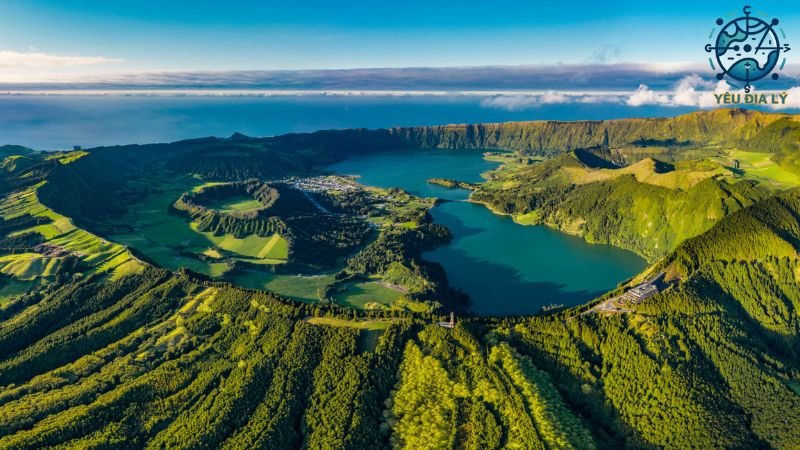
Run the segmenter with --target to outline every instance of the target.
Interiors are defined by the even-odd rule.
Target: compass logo
[[[772,18],[768,22],[752,15],[751,6],[745,6],[743,10],[744,16],[734,18],[727,22],[721,18],[716,19],[716,25],[720,27],[718,33],[715,27],[709,37],[713,38],[716,34],[715,42],[705,45],[705,51],[713,54],[708,58],[713,71],[718,71],[716,78],[722,80],[726,77],[744,84],[745,94],[752,90],[752,84],[769,76],[773,81],[779,78],[777,71],[781,71],[786,63],[785,53],[790,51],[789,45],[781,41],[787,38],[782,28],[777,28],[780,22],[778,18]]]

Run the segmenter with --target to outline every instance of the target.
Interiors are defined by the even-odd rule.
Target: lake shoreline
[[[543,305],[562,304],[569,306],[581,305],[615,288],[617,284],[638,274],[649,265],[638,254],[608,245],[589,245],[584,239],[550,227],[521,227],[518,220],[507,220],[484,204],[471,200],[467,190],[444,187],[426,182],[432,178],[445,178],[473,184],[485,182],[487,173],[501,166],[500,161],[488,161],[482,151],[443,150],[439,151],[384,152],[378,155],[361,155],[327,167],[337,173],[358,174],[361,184],[386,188],[398,187],[418,197],[439,199],[435,207],[429,209],[433,223],[447,227],[453,235],[452,242],[422,254],[425,260],[440,264],[445,270],[450,285],[467,293],[471,299],[470,311],[477,316],[533,314],[539,313]],[[499,302],[496,295],[500,291],[504,294]]]
[[[510,217],[514,223],[521,226],[532,227],[541,226],[563,234],[580,238],[589,245],[606,245],[614,247],[618,249],[630,252],[635,254],[648,262],[648,267],[656,261],[649,261],[646,256],[633,249],[624,248],[610,243],[595,242],[585,239],[585,235],[565,229],[555,227],[545,222],[530,223],[519,220],[519,217],[524,216],[519,214],[507,213],[498,210],[492,206],[485,202],[471,199],[471,197],[464,201],[484,207],[493,214],[505,217]]]
[[[492,172],[499,171],[506,167],[506,163],[490,154],[486,151],[483,155],[484,160],[492,162],[500,162],[500,165],[495,168],[480,174],[484,181],[479,183],[468,183],[475,187],[471,189],[456,187],[452,188],[468,190],[469,194],[465,201],[475,204],[483,206],[495,215],[510,217],[514,223],[523,226],[543,226],[549,229],[571,236],[580,238],[588,244],[595,245],[608,245],[626,251],[632,252],[646,261],[649,267],[657,261],[650,261],[647,256],[635,250],[617,246],[611,243],[595,242],[586,239],[584,234],[564,228],[554,226],[546,222],[530,222],[519,219],[523,216],[534,213],[521,214],[507,213],[499,210],[487,202],[476,200],[473,198],[473,194],[481,185],[485,184],[489,176]]]

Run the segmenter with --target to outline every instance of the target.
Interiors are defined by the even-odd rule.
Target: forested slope
[[[750,180],[738,179],[728,170],[717,164],[701,167],[681,168],[648,159],[626,168],[600,169],[586,165],[575,152],[557,156],[538,163],[509,168],[491,173],[494,179],[478,186],[471,196],[472,200],[486,205],[496,212],[513,216],[522,223],[542,224],[582,237],[590,242],[609,244],[634,251],[652,261],[669,253],[680,243],[705,231],[724,217],[770,195],[770,191]]]
[[[666,272],[667,289],[624,313],[600,314],[584,306],[531,317],[481,318],[457,317],[453,330],[436,325],[444,316],[395,310],[359,311],[328,304],[301,304],[264,291],[247,290],[184,270],[168,271],[136,258],[125,249],[75,226],[101,224],[124,202],[142,193],[127,189],[116,179],[172,164],[224,178],[313,171],[312,160],[251,164],[256,158],[273,155],[275,142],[289,142],[310,152],[333,152],[340,159],[349,143],[328,144],[325,133],[253,140],[245,137],[127,148],[142,152],[134,157],[119,149],[60,155],[53,159],[27,154],[36,164],[8,162],[3,181],[2,257],[18,258],[33,249],[49,264],[44,281],[0,306],[0,448],[267,448],[457,448],[469,449],[800,448],[800,190],[775,193],[742,180],[734,184],[714,176],[682,176],[706,168],[654,164],[652,173],[631,169],[620,176],[616,163],[598,168],[597,161],[570,154],[518,168],[531,183],[519,198],[569,182],[572,190],[612,188],[595,194],[611,212],[639,194],[656,195],[652,212],[678,203],[676,199],[697,196],[674,220],[695,210],[723,212],[670,242],[648,273]],[[411,260],[420,272],[435,269],[419,265],[419,250],[447,233],[424,220],[414,228],[394,228],[346,263],[352,272],[367,274],[393,270],[399,260]],[[771,120],[757,113],[717,112],[686,118],[654,120],[664,128],[644,139],[661,139],[679,124],[688,124],[674,133],[678,142],[736,131],[750,137]],[[230,150],[236,163],[212,166],[194,156]],[[705,123],[712,114],[731,114],[733,125]],[[368,132],[354,131],[360,150],[369,152]],[[443,142],[414,135],[416,145],[443,146]],[[569,209],[597,212],[572,197]],[[607,125],[609,144],[622,125]],[[593,143],[598,131],[591,136],[574,137],[584,143]],[[32,273],[36,267],[14,267],[17,273]],[[382,140],[401,131],[376,133]],[[119,177],[100,176],[111,167]],[[346,208],[347,198],[328,206]],[[781,146],[779,153],[791,154],[791,147]],[[288,146],[275,155],[291,154]]]
[[[737,145],[756,138],[770,125],[784,118],[791,124],[796,123],[791,115],[771,114],[742,109],[720,109],[711,111],[697,112],[671,118],[631,119],[563,122],[555,121],[511,122],[507,123],[451,125],[424,127],[397,128],[390,131],[412,147],[431,148],[459,148],[504,149],[542,156],[551,156],[577,149],[601,148],[629,150],[636,148],[678,148],[682,150],[706,146],[712,144]],[[763,136],[773,134],[777,126]]]
[[[1,322],[0,445],[4,448],[40,448],[56,444],[77,449],[104,446],[188,448],[598,448],[767,448],[795,448],[800,442],[800,398],[798,394],[798,345],[800,193],[790,192],[740,211],[681,247],[663,262],[677,283],[628,314],[605,316],[571,311],[533,318],[461,320],[453,331],[429,324],[432,319],[408,313],[395,317],[287,302],[270,295],[153,269],[112,282],[89,279],[45,293],[33,308],[15,314]],[[361,331],[357,324],[381,324],[382,332]],[[307,316],[330,317],[320,324],[308,323]]]

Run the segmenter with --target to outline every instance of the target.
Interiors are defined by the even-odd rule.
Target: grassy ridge
[[[42,327],[44,314],[22,315],[3,323],[0,341],[17,343],[2,362],[16,383],[0,389],[0,444],[7,448],[29,448],[58,444],[74,447],[125,442],[136,447],[196,448],[201,442],[221,447],[320,448],[331,446],[346,448],[638,448],[651,446],[720,448],[741,447],[792,448],[798,439],[800,399],[790,386],[797,381],[798,283],[785,284],[783,276],[797,273],[800,236],[800,193],[789,193],[776,200],[782,209],[760,203],[731,216],[685,245],[696,250],[676,253],[671,259],[694,258],[675,286],[629,314],[606,317],[567,313],[529,318],[459,322],[453,331],[425,323],[433,320],[411,315],[404,322],[376,316],[354,319],[352,312],[287,303],[267,294],[199,283],[191,279],[152,271],[110,284],[106,293],[62,288],[41,301],[51,316],[88,296],[97,300],[61,320]],[[743,242],[723,229],[749,221],[784,237],[755,243],[730,253]],[[785,314],[759,313],[752,292],[772,292],[778,302],[760,311],[773,311],[782,302]],[[74,345],[66,338],[82,329],[94,353],[65,352]],[[365,347],[362,327],[383,332]],[[783,247],[794,249],[794,257],[780,256]],[[138,332],[127,335],[134,323]]]
[[[709,146],[735,146],[749,141],[761,151],[770,152],[774,150],[765,146],[769,142],[780,142],[782,129],[786,126],[796,127],[795,117],[790,115],[766,113],[743,109],[719,109],[692,113],[670,118],[629,119],[567,122],[549,121],[516,122],[489,124],[451,125],[431,127],[398,128],[391,131],[413,147],[422,148],[466,148],[511,150],[525,154],[551,157],[574,150],[595,148],[605,149],[610,159],[624,160],[623,154],[633,155],[637,160],[649,156],[671,154],[680,159],[680,153],[691,153],[693,159],[710,151]]]
[[[544,224],[563,231],[584,237],[589,242],[610,244],[634,251],[652,261],[666,255],[686,239],[701,234],[725,216],[770,195],[770,190],[754,181],[743,179],[713,161],[698,161],[669,164],[647,159],[627,167],[613,169],[589,167],[574,154],[567,154],[538,163],[506,166],[492,174],[492,179],[473,192],[471,200],[486,204],[496,212],[513,215],[518,222],[525,224]]]
[[[7,235],[12,236],[38,234],[47,242],[47,246],[37,252],[19,253],[0,257],[3,267],[0,272],[14,277],[20,280],[30,280],[41,277],[50,278],[58,273],[60,265],[68,258],[73,258],[88,269],[88,273],[109,273],[120,267],[129,263],[136,264],[124,248],[74,226],[70,219],[54,212],[40,203],[37,196],[38,186],[6,197],[0,205],[0,213],[5,221],[24,216],[47,218],[46,224],[13,230]]]
[[[800,189],[777,193],[734,178],[739,174],[695,178],[690,172],[669,178],[646,163],[616,177],[603,171],[620,170],[568,154],[536,164],[510,165],[483,189],[508,193],[497,206],[528,207],[527,220],[584,218],[588,230],[625,229],[635,237],[646,219],[666,217],[663,235],[676,239],[659,241],[656,234],[620,245],[642,245],[653,240],[675,247],[651,270],[665,270],[672,286],[624,314],[585,313],[584,307],[533,317],[471,319],[461,316],[452,330],[434,324],[444,317],[401,310],[358,311],[337,306],[293,302],[267,292],[243,289],[190,274],[154,268],[77,226],[73,220],[39,202],[37,182],[7,192],[2,204],[5,258],[18,269],[16,257],[35,258],[74,260],[78,271],[51,268],[57,278],[0,308],[0,448],[340,448],[543,448],[764,448],[793,449],[800,443],[800,315]],[[383,275],[421,290],[436,291],[424,275],[437,269],[420,261],[417,250],[446,237],[446,232],[427,221],[422,209],[407,206],[382,219],[380,237],[347,262],[350,275]],[[287,278],[277,274],[269,282],[292,288],[300,296],[335,281],[351,286],[370,281],[333,275]],[[674,119],[691,129],[699,124],[711,126],[709,135],[734,128],[748,137],[762,129],[750,125],[754,115],[730,115],[734,125],[705,123],[709,116]],[[86,222],[123,228],[113,205],[104,206],[101,193],[97,210],[81,218]],[[57,163],[87,189],[101,189],[72,165],[96,164],[91,153]],[[235,166],[252,158],[243,149],[255,143],[234,146],[228,163],[205,170],[231,174],[255,169]],[[704,163],[671,163],[674,171],[708,171]],[[152,226],[168,232],[162,209],[152,208]],[[86,199],[70,199],[63,207],[77,213],[87,208]],[[342,209],[363,206],[353,197],[329,204]],[[220,152],[216,140],[202,140],[200,152]],[[113,194],[133,203],[143,197],[117,189]],[[575,184],[596,171],[602,179]],[[701,220],[681,223],[681,217],[695,217],[702,210]],[[677,130],[678,145],[692,133]],[[552,215],[541,215],[556,198]]]

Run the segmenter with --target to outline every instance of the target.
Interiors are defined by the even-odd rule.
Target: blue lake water
[[[635,254],[610,246],[589,244],[579,238],[561,233],[542,226],[521,226],[508,217],[495,215],[483,206],[467,202],[468,192],[460,189],[449,189],[426,183],[427,178],[442,177],[474,182],[481,181],[480,174],[497,165],[482,159],[482,152],[465,150],[427,150],[392,152],[350,159],[332,166],[332,170],[340,173],[359,175],[363,184],[385,187],[401,187],[416,195],[452,200],[436,207],[431,212],[435,222],[447,226],[455,238],[450,244],[424,254],[427,259],[444,265],[451,284],[469,294],[472,300],[472,311],[480,315],[511,315],[536,313],[544,306],[553,304],[576,305],[591,299],[614,287],[620,282],[639,272],[646,266],[646,262]]]
[[[690,108],[652,106],[635,108],[620,104],[592,104],[540,105],[516,111],[487,106],[479,96],[323,96],[319,95],[268,97],[246,96],[203,97],[193,96],[38,96],[0,95],[0,144],[17,144],[44,150],[136,143],[162,142],[207,136],[228,136],[236,132],[257,136],[338,128],[366,128],[547,119],[552,120],[608,119],[628,117],[666,117],[688,112]],[[434,219],[454,231],[454,242],[424,256],[444,265],[452,284],[470,294],[477,314],[519,314],[535,312],[547,304],[576,304],[590,299],[644,268],[645,262],[633,254],[608,246],[589,245],[577,238],[542,227],[524,227],[513,223],[510,218],[496,216],[480,206],[456,200],[433,209]],[[402,187],[416,194],[458,200],[466,200],[466,192],[429,185],[424,180],[436,176],[479,182],[479,174],[494,166],[475,152],[430,151],[409,153],[390,153],[345,161],[336,167],[341,172],[360,174],[365,184]]]

